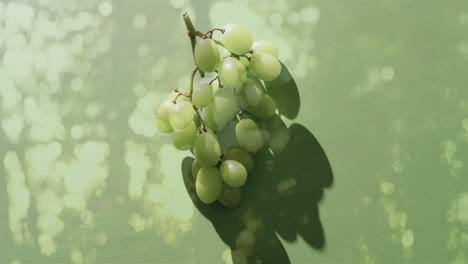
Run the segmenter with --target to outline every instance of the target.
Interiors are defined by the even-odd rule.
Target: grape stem
[[[193,83],[196,72],[200,69],[196,66],[195,66],[191,73],[189,88],[190,86],[190,90],[189,95],[190,99],[192,98],[193,90]]]
[[[210,85],[215,81],[220,78],[218,77],[220,76],[217,76],[209,82]]]
[[[190,97],[190,94],[182,92],[181,92],[177,87],[174,91],[180,95],[187,97]]]
[[[205,37],[205,34],[204,33],[200,31],[196,31],[196,35],[203,38]],[[224,47],[224,46],[221,41],[219,41],[215,39],[210,38],[216,43],[216,44],[221,46]]]
[[[197,117],[201,124],[203,128],[202,129],[203,132],[207,132],[207,129],[205,124],[199,112],[199,109],[197,107],[193,106],[193,108],[197,116]]]
[[[182,95],[182,93],[179,93],[179,95],[178,93],[172,102],[175,104],[177,103],[177,100],[180,95]]]
[[[178,103],[177,102],[178,97],[182,95],[183,96],[190,98],[191,98],[191,95],[190,94],[181,92],[177,87],[174,91],[177,93],[177,94],[173,101],[174,104]]]
[[[199,36],[199,33],[204,34],[199,31],[196,30],[187,12],[184,12],[183,15],[184,22],[186,26],[191,43],[193,57],[194,55],[194,51],[196,43],[196,37]],[[196,66],[195,66],[191,73],[190,84],[190,88],[189,97],[191,101],[192,99],[193,87],[193,83],[196,72],[198,71],[202,79],[205,75],[205,73]],[[207,132],[207,129],[205,124],[200,114],[199,109],[195,106],[192,104],[193,108],[202,126],[202,131]]]
[[[216,76],[216,77],[209,82],[210,85],[215,81],[217,80],[219,85],[219,88],[223,88],[224,87],[221,82],[219,78],[219,75]],[[216,72],[217,74],[217,71]]]
[[[240,59],[240,57],[243,57],[249,60],[250,62],[251,57],[247,56],[247,54],[253,54],[253,50],[251,50],[242,54],[237,54],[231,53],[230,57],[234,57],[235,58]]]
[[[187,95],[190,99],[192,102],[193,87],[193,83],[195,75],[199,67],[195,66],[191,73],[190,82],[190,91]],[[207,132],[206,126],[199,112],[199,109],[193,105],[193,108],[196,114],[199,121],[203,128],[201,129],[205,132]]]
[[[205,33],[203,38],[208,38],[212,39],[212,35],[214,31],[220,31],[223,35],[225,31],[224,29],[217,28],[215,28]]]
[[[196,36],[198,35],[198,31],[195,28],[187,12],[184,12],[183,15],[184,22],[186,26],[191,43],[192,51],[193,56],[196,43]],[[198,68],[201,77],[203,78],[205,76],[204,72],[199,69]]]

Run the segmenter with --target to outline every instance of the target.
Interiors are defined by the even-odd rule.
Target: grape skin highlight
[[[226,49],[235,54],[239,55],[248,52],[252,46],[253,38],[251,34],[248,30],[241,26],[236,24],[229,24],[224,27],[224,32],[222,36],[222,42]]]
[[[208,132],[197,135],[195,139],[195,143],[193,149],[195,158],[199,162],[201,166],[206,167],[213,166],[217,164],[219,160],[221,153],[220,146],[218,140],[212,131],[208,131]]]
[[[213,97],[213,109],[215,112],[214,119],[217,124],[225,124],[229,121],[233,119],[236,115],[238,108],[235,93],[230,89],[226,88],[222,88],[217,91]]]
[[[280,75],[281,69],[281,65],[278,60],[278,59],[273,56],[269,54],[263,53],[259,53],[257,54],[253,54],[251,58],[249,66],[253,74],[259,78],[265,81],[270,81],[276,79]]]
[[[221,177],[226,184],[233,187],[239,187],[243,185],[246,181],[247,179],[247,171],[245,167],[239,162],[234,160],[226,160],[221,164],[220,169]]]
[[[202,202],[208,204],[212,203],[218,199],[222,191],[223,184],[222,181],[221,176],[217,168],[213,167],[204,167],[199,170],[197,175],[196,182],[196,192],[198,196]]]
[[[227,160],[234,160],[240,162],[246,169],[249,174],[253,169],[254,167],[254,160],[251,154],[248,152],[240,148],[236,147],[230,147],[224,154],[224,159]]]
[[[258,40],[260,41],[255,41],[252,45],[252,49],[254,54],[261,53],[263,53],[271,55],[277,58],[278,58],[278,47],[273,43],[269,41],[263,40]]]
[[[204,38],[198,40],[195,46],[194,53],[195,61],[197,65],[202,71],[207,72],[214,72],[218,68],[220,61],[220,55],[218,47],[215,42],[211,39],[208,38],[206,39],[202,39]]]
[[[243,81],[247,78],[245,66],[237,59],[232,57],[228,57],[224,59],[222,64],[219,69],[219,77],[223,85],[229,88],[234,89],[238,89],[242,87]]]
[[[213,97],[213,89],[211,85],[210,84],[211,79],[209,78],[205,78],[201,79],[195,84],[194,89],[192,95],[192,101],[194,105],[198,108],[200,108],[204,107],[210,103],[212,101]]]

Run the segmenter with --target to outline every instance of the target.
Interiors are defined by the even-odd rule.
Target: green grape
[[[217,80],[213,82],[212,81],[211,87],[212,85],[212,94],[214,95],[217,91],[218,89],[219,91],[220,85],[220,84],[218,80]]]
[[[185,150],[190,149],[193,145],[195,137],[197,133],[197,129],[194,121],[192,121],[187,127],[182,130],[175,131],[172,135],[172,140],[175,147],[180,150]]]
[[[226,88],[222,88],[217,91],[213,97],[213,109],[215,112],[214,119],[217,124],[225,124],[229,121],[235,118],[238,109],[236,97],[234,93],[231,89]],[[218,130],[220,130],[219,128],[218,126]]]
[[[263,89],[258,86],[256,82],[251,80],[247,80],[244,84],[242,91],[243,95],[244,93],[245,102],[247,105],[254,106],[258,105],[262,100],[263,95],[264,93]]]
[[[218,140],[216,136],[213,132],[209,131],[208,132],[200,134],[196,136],[194,145],[193,150],[195,158],[199,162],[201,166],[206,167],[213,166],[217,164],[220,158],[221,153],[219,144]]]
[[[226,207],[229,208],[233,208],[237,206],[240,202],[242,197],[242,194],[240,188],[236,187],[231,187],[225,184],[223,186],[222,192],[219,198],[218,197],[218,201]]]
[[[254,54],[262,53],[269,54],[277,58],[278,56],[278,47],[273,43],[269,41],[261,40],[253,42],[252,47],[252,48]]]
[[[195,46],[194,53],[195,61],[197,65],[202,71],[207,72],[214,72],[218,68],[220,61],[220,55],[218,47],[212,39],[207,38],[205,39],[199,39]]]
[[[213,105],[214,104],[210,103],[201,110],[200,114],[203,120],[206,127],[213,131],[218,131],[218,126],[215,121],[214,116]]]
[[[222,191],[223,183],[219,172],[217,168],[213,167],[204,167],[199,170],[196,178],[196,182],[195,186],[196,188],[196,192],[198,196],[202,202],[208,204],[212,203],[218,199]]]
[[[244,57],[241,57],[239,58],[240,62],[245,66],[243,67],[247,67],[249,65],[249,61],[248,58]]]
[[[216,120],[218,120],[216,111],[215,111],[213,102],[212,102],[202,109],[201,114],[201,116],[205,124],[210,130],[214,131],[218,131],[224,128],[225,124],[226,123],[217,123]]]
[[[286,125],[281,118],[281,117],[275,114],[271,119],[264,121],[268,124],[269,136],[267,143],[268,147],[276,154],[282,152],[288,143],[290,138],[289,131]]]
[[[257,117],[263,119],[268,119],[272,117],[275,113],[276,107],[276,105],[274,101],[268,94],[264,94],[260,103],[256,106],[254,106],[248,105],[245,109],[252,114]]]
[[[223,57],[227,57],[231,56],[231,52],[225,48],[223,46],[221,53],[222,57],[225,58]]]
[[[245,68],[246,67],[249,65],[249,60],[245,57],[240,57],[239,59],[242,64],[243,64]],[[231,52],[230,52],[226,49],[225,48],[222,54],[222,58],[231,56]]]
[[[236,126],[236,137],[240,147],[244,149],[249,152],[253,153],[257,152],[261,149],[263,145],[263,141],[261,132],[258,126],[253,120],[249,119],[242,119]]]
[[[191,170],[193,178],[196,179],[199,171],[202,167],[200,163],[196,160],[194,160],[193,164],[192,162],[192,166]]]
[[[171,133],[173,131],[171,126],[169,122],[159,119],[156,116],[155,121],[156,128],[157,128],[159,132],[167,134],[167,133]]]
[[[243,82],[246,78],[246,71],[245,66],[237,59],[232,57],[228,57],[223,60],[222,64],[219,69],[218,75],[223,85],[232,89],[238,89],[242,87]]]
[[[257,54],[253,54],[250,60],[249,66],[252,73],[257,77],[265,81],[270,81],[276,79],[280,75],[281,69],[281,65],[278,59],[273,56],[269,54],[263,53],[259,53]]]
[[[170,114],[170,116],[169,120],[171,125],[174,129],[175,130],[181,130],[185,129],[188,125],[190,125],[193,120],[194,114],[194,110],[192,105],[188,102],[182,101],[184,102],[179,102],[175,104]]]
[[[241,109],[247,109],[249,106],[247,102],[247,100],[245,94],[242,92],[238,92],[240,93],[236,93],[236,99]]]
[[[219,170],[221,174],[221,176],[224,182],[225,183],[230,186],[235,187],[239,187],[245,184],[245,183],[247,179],[247,171],[245,167],[239,162],[234,160],[225,160],[221,165]]]
[[[235,147],[231,147],[224,153],[223,158],[225,160],[234,160],[240,162],[246,169],[249,174],[252,170],[254,166],[254,160],[251,154],[248,152],[240,148]]]
[[[157,108],[155,116],[155,120],[156,126],[161,133],[169,133],[173,131],[173,129],[171,125],[169,120],[170,118],[170,113],[172,112],[175,105],[172,101],[168,100],[166,100]]]
[[[209,104],[212,100],[213,96],[212,87],[210,84],[211,79],[209,78],[201,78],[194,86],[194,87],[192,95],[192,101],[194,105],[198,108],[201,108]]]
[[[253,40],[251,33],[248,30],[241,26],[236,24],[229,24],[224,27],[224,32],[222,36],[222,42],[225,48],[231,52],[235,54],[242,54],[248,52],[251,48]]]

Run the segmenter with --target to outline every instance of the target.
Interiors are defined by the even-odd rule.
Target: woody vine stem
[[[183,15],[184,22],[186,26],[191,43],[192,51],[193,57],[194,55],[194,51],[195,49],[197,32],[189,16],[185,11]],[[189,88],[190,86],[189,96],[187,96],[191,99],[192,99],[193,87],[193,83],[196,72],[198,71],[200,75],[202,78],[205,76],[204,72],[200,70],[196,65],[194,69],[193,69],[191,74]],[[203,132],[206,132],[207,130],[206,126],[201,116],[198,108],[194,106],[193,107],[199,121],[201,122]]]

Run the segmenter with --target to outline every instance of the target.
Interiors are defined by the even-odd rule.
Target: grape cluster
[[[208,204],[218,201],[227,207],[235,207],[241,200],[241,188],[254,168],[254,154],[267,147],[275,154],[281,152],[289,141],[288,128],[276,111],[276,104],[264,87],[264,81],[272,81],[279,77],[281,70],[281,65],[278,59],[278,47],[271,42],[262,40],[254,42],[251,33],[241,25],[229,24],[221,29],[213,29],[204,34],[198,31],[193,51],[196,66],[192,73],[189,92],[177,89],[157,108],[155,121],[158,130],[163,133],[172,133],[172,140],[175,147],[180,150],[192,150],[195,160],[192,166],[192,174],[195,178],[196,193],[201,201]],[[235,142],[226,146],[220,143],[220,137],[226,129],[235,129]],[[212,37],[215,31],[221,32],[221,39],[217,40]],[[201,79],[194,81],[196,72],[200,73]]]

